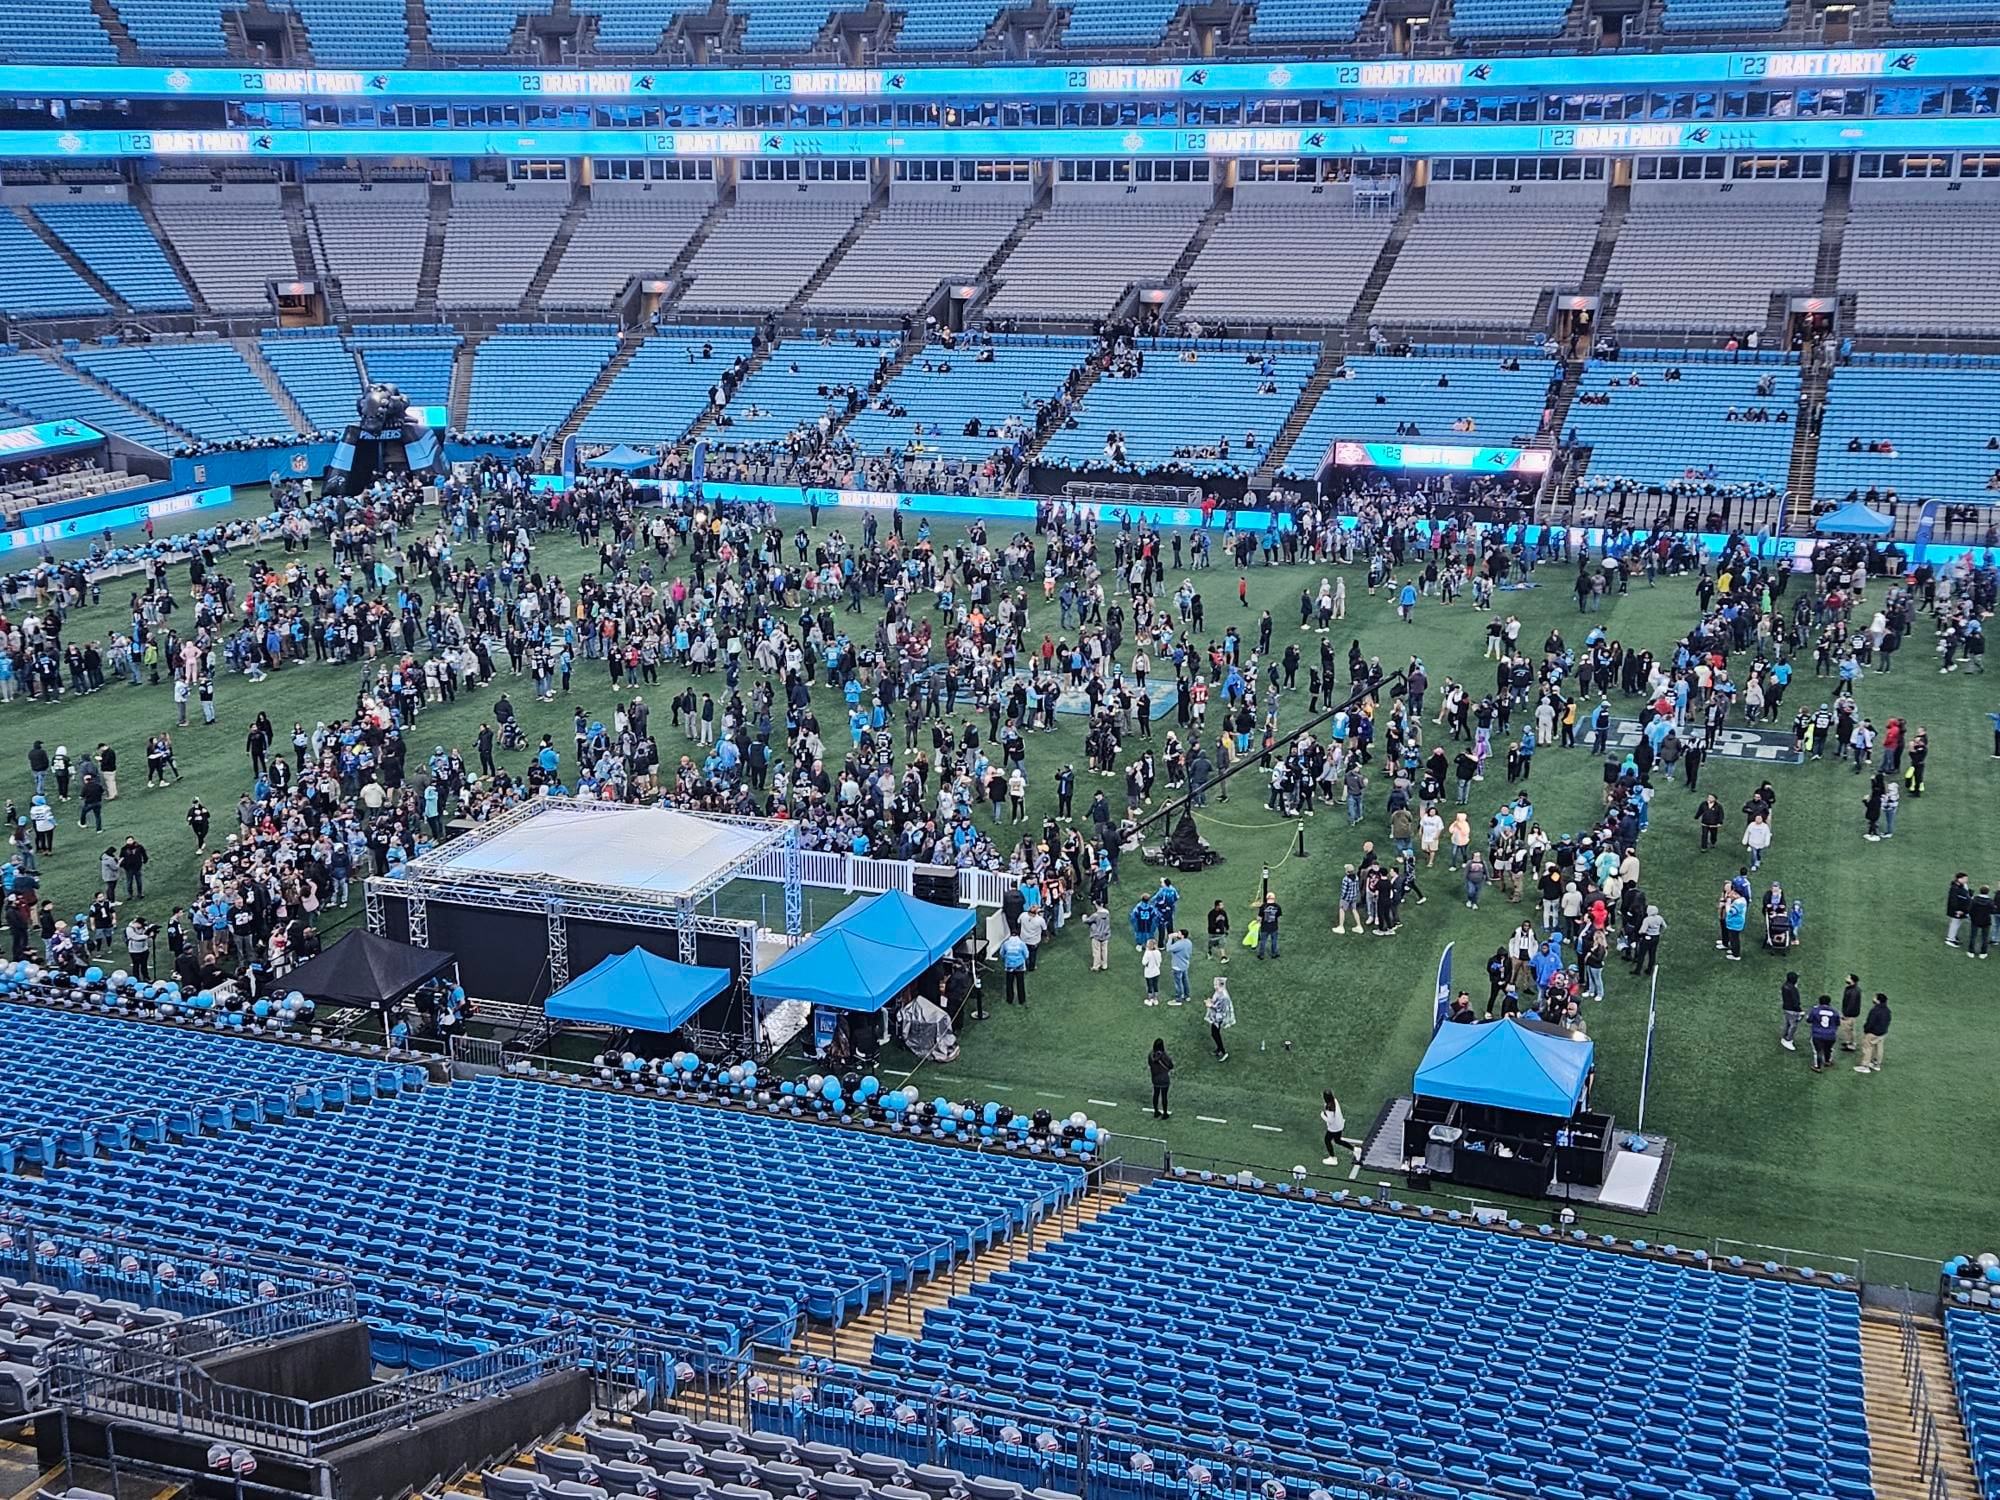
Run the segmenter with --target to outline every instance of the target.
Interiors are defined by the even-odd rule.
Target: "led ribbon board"
[[[1341,467],[1364,467],[1388,470],[1418,470],[1450,472],[1546,474],[1553,458],[1550,450],[1426,443],[1340,441],[1335,444],[1334,464]]]
[[[690,131],[425,129],[197,130],[0,130],[0,159],[400,157],[960,158],[1373,157],[1736,154],[1793,154],[2000,149],[2000,115],[1972,118],[1787,119],[1714,124],[1705,122],[1184,129],[1082,129],[694,130]]]
[[[1009,99],[1277,95],[1440,89],[1547,89],[1582,92],[1676,85],[1863,83],[1878,79],[1916,81],[1985,78],[2000,72],[2000,46],[1463,59],[1050,66],[768,70],[382,70],[0,65],[0,94],[32,98],[345,99],[370,98],[456,102],[556,99],[695,101],[896,99]]]
[[[0,430],[0,464],[29,460],[45,454],[66,451],[103,442],[104,434],[79,420],[56,421]]]

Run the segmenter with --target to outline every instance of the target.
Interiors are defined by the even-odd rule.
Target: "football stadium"
[[[2000,1500],[2000,977],[2000,700],[1983,663],[2000,584],[2000,3],[1959,0],[0,0],[0,1468],[4,1500]]]

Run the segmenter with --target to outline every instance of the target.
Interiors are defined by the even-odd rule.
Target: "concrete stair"
[[[641,335],[629,335],[621,340],[619,349],[601,371],[558,431],[555,440],[557,444],[575,435],[590,411],[608,388],[630,363],[646,340]]]
[[[1836,296],[1838,291],[1844,233],[1851,213],[1851,178],[1837,175],[1829,184],[1823,212],[1821,239],[1816,260],[1813,287],[1814,296]]]
[[[1631,189],[1626,184],[1609,188],[1606,205],[1579,290],[1583,295],[1600,295],[1617,240],[1630,207]]]
[[[898,1298],[892,1298],[880,1311],[843,1329],[814,1327],[796,1342],[787,1359],[835,1357],[841,1362],[865,1367],[871,1364],[873,1337],[879,1332],[920,1340],[927,1315],[958,1296],[1120,1205],[1133,1189],[1117,1183],[1103,1182],[1075,1205],[957,1264]]]
[[[1263,490],[1274,482],[1280,469],[1309,419],[1318,401],[1330,384],[1333,373],[1341,363],[1341,357],[1323,349],[1315,368],[1285,424],[1266,451],[1265,460],[1250,482],[1254,489]]]
[[[140,49],[116,9],[113,0],[91,0],[91,9],[102,24],[117,51],[121,62],[137,60],[140,56]]]
[[[450,206],[450,191],[447,185],[434,183],[430,185],[428,231],[421,265],[417,298],[418,308],[430,315],[438,314],[437,299],[443,259],[446,224]]]
[[[1204,248],[1233,205],[1233,191],[1226,188],[1219,192],[1215,201],[1204,215],[1190,239],[1183,248],[1167,278],[1168,284],[1177,285],[1183,282]]]
[[[449,429],[463,432],[468,411],[474,359],[478,346],[487,335],[481,332],[463,334],[464,341],[456,352],[447,405]]]
[[[147,195],[142,190],[132,190],[129,195],[129,200],[140,215],[189,297],[196,311],[206,314],[209,310],[194,279],[156,215]]]
[[[275,371],[264,358],[257,340],[246,338],[231,340],[249,367],[258,377],[296,433],[304,434],[312,430],[296,400]]]
[[[567,251],[574,233],[588,209],[588,196],[574,192],[562,220],[540,264],[530,281],[521,311],[529,316],[538,313],[548,284]]]
[[[668,277],[674,280],[677,286],[683,283],[698,252],[734,205],[734,190],[732,186],[724,186],[718,193],[716,201],[689,238],[667,272]]]
[[[839,264],[867,230],[879,220],[888,201],[887,188],[885,184],[880,186],[864,211],[787,306],[787,311],[802,311]]]
[[[1904,1329],[1895,1314],[1869,1312],[1861,1320],[1861,1345],[1865,1406],[1868,1423],[1872,1480],[1877,1500],[1931,1500],[1933,1472],[1941,1473],[1954,1500],[1975,1500],[1980,1495],[1940,1325],[1931,1319],[1911,1319],[1912,1347],[1906,1347]],[[1927,1430],[1921,1413],[1928,1411],[1931,1424]],[[1921,1397],[1912,1396],[1921,1376]]]
[[[410,59],[413,64],[421,59],[427,60],[433,58],[428,32],[428,19],[425,0],[405,0],[405,27],[408,38]]]
[[[20,205],[11,210],[44,244],[113,309],[121,313],[130,311],[129,305],[87,265],[85,261],[26,205]]]
[[[334,282],[329,261],[323,266],[315,243],[316,227],[311,218],[301,186],[288,182],[281,187],[281,201],[288,229],[294,260],[299,276],[312,278],[317,282],[329,320],[343,322],[348,315],[344,299]]]
[[[1815,488],[1819,431],[1806,415],[1824,402],[1828,387],[1828,373],[1809,363],[1802,372],[1799,406],[1794,415],[1794,440],[1788,468],[1784,524],[1787,530],[1802,534],[1810,529]]]
[[[1403,245],[1407,240],[1423,210],[1426,194],[1422,187],[1408,189],[1401,211],[1373,266],[1348,320],[1347,333],[1350,346],[1360,346],[1365,342],[1367,330],[1373,317],[1373,311]]]

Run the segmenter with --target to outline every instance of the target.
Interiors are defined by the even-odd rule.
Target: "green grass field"
[[[1867,1248],[1933,1257],[1959,1249],[1993,1218],[1979,1161],[2000,1115],[1990,1074],[2000,970],[1943,946],[1942,893],[1954,869],[2000,878],[2000,835],[1988,810],[2000,781],[1986,722],[2000,685],[1930,670],[1924,650],[1908,650],[1894,676],[1866,678],[1860,703],[1877,722],[1898,714],[1931,730],[1929,792],[1905,803],[1893,841],[1863,842],[1859,780],[1830,761],[1796,768],[1712,759],[1701,779],[1733,811],[1766,773],[1781,793],[1768,871],[1806,904],[1805,943],[1794,959],[1810,997],[1853,973],[1891,995],[1896,1017],[1881,1075],[1810,1074],[1807,1048],[1788,1054],[1776,1046],[1781,962],[1747,942],[1744,962],[1727,963],[1712,945],[1714,895],[1742,851],[1697,855],[1691,798],[1679,785],[1662,788],[1642,851],[1645,886],[1671,924],[1662,948],[1661,1020],[1647,1124],[1678,1142],[1664,1209],[1654,1220],[1616,1219],[1624,1232],[1687,1244],[1715,1236],[1852,1256]],[[1443,944],[1456,941],[1459,980],[1483,1000],[1483,962],[1522,914],[1489,889],[1481,912],[1468,911],[1441,861],[1396,937],[1336,936],[1329,931],[1340,862],[1387,829],[1374,792],[1367,824],[1351,833],[1337,808],[1311,821],[1305,858],[1293,856],[1294,826],[1263,811],[1261,781],[1250,771],[1201,820],[1226,863],[1179,882],[1188,926],[1220,895],[1242,921],[1266,863],[1285,909],[1283,959],[1261,965],[1239,949],[1229,971],[1240,1020],[1226,1065],[1211,1060],[1199,1007],[1144,1009],[1136,954],[1116,946],[1111,974],[1087,973],[1087,944],[1076,927],[1056,940],[1030,984],[1031,1004],[966,1028],[960,1062],[914,1075],[926,1092],[995,1097],[1021,1108],[1085,1109],[1126,1138],[1118,1151],[1157,1163],[1160,1137],[1184,1164],[1245,1164],[1269,1173],[1319,1163],[1319,1090],[1336,1088],[1357,1136],[1384,1100],[1407,1089],[1431,1028],[1433,972]],[[222,833],[249,775],[242,735],[259,708],[281,728],[343,714],[352,706],[352,672],[304,665],[252,684],[231,676],[218,685],[219,726],[176,733],[182,785],[144,789],[143,737],[174,719],[169,690],[118,685],[89,698],[0,709],[0,794],[26,803],[30,739],[80,752],[108,740],[122,753],[121,798],[108,805],[103,838],[64,822],[45,883],[61,911],[87,901],[103,846],[135,833],[154,853],[143,910],[157,918],[192,891],[193,845],[183,819],[191,794],[206,800]],[[1484,688],[1483,615],[1427,603],[1409,627],[1351,576],[1349,630],[1391,667],[1421,653],[1437,690],[1447,674]],[[1587,1020],[1599,1047],[1597,1102],[1630,1123],[1638,1098],[1645,1005],[1643,983],[1615,964]],[[1585,824],[1600,801],[1599,763],[1586,750],[1537,754],[1532,785],[1538,820],[1552,832]],[[1683,579],[1610,601],[1600,618],[1614,637],[1663,653],[1694,618],[1692,586]],[[1324,569],[1253,570],[1250,611],[1235,611],[1233,574],[1205,574],[1211,626],[1270,607],[1285,640],[1301,586]],[[1543,589],[1500,596],[1535,643],[1556,623],[1577,640],[1584,629],[1556,571]],[[564,746],[573,703],[604,714],[614,700],[598,671],[578,671],[574,698],[543,706],[516,692],[531,737],[549,729]],[[1030,744],[1031,814],[1039,821],[1057,765],[1084,760],[1078,720]],[[426,712],[412,742],[467,749],[494,691]],[[1145,1052],[1163,1034],[1180,1063],[1170,1124],[1149,1116]],[[100,638],[124,617],[125,589],[114,583],[69,634]],[[559,573],[585,568],[585,555],[561,538],[545,541],[536,563]],[[1131,859],[1113,896],[1117,921],[1152,874]],[[1476,829],[1507,791],[1497,763],[1471,806]],[[660,713],[661,751],[670,759],[684,748]],[[1198,957],[1193,984],[1204,995],[1211,969]],[[676,686],[664,679],[648,697],[663,705]],[[911,1066],[892,1052],[885,1083]],[[1096,781],[1081,774],[1079,808]],[[1793,699],[1816,692],[1802,674]]]

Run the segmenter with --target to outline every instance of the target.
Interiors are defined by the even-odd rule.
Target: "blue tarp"
[[[1814,521],[1814,531],[1837,535],[1886,535],[1894,530],[1895,523],[1892,518],[1859,501],[1854,501],[1845,504]]]
[[[1567,1031],[1508,1019],[1488,1024],[1447,1024],[1439,1028],[1414,1076],[1415,1095],[1560,1117],[1572,1115],[1581,1099],[1592,1065],[1594,1047],[1590,1039],[1574,1039]]]
[[[673,1031],[693,1017],[702,1006],[729,987],[732,975],[726,970],[682,965],[637,948],[609,957],[546,998],[544,1011],[549,1017],[663,1033]]]
[[[589,469],[633,472],[653,466],[659,461],[657,455],[640,450],[625,444],[620,444],[612,449],[585,460],[583,466]]]
[[[977,925],[975,915],[970,909],[938,905],[898,891],[890,891],[865,901],[851,904],[826,923],[822,931],[835,927],[878,942],[925,953],[928,962],[937,962]]]
[[[841,925],[829,925],[750,981],[750,994],[760,999],[791,999],[851,1012],[876,1013],[925,971],[932,961],[924,949],[877,941]]]

